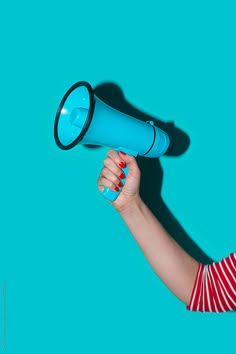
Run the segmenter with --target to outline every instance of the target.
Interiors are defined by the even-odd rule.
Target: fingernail
[[[119,190],[119,189],[120,188],[116,187],[114,188],[117,193]]]
[[[120,173],[122,174],[118,177],[121,179],[124,179],[125,178],[125,174],[124,173]]]
[[[123,187],[123,186],[122,182],[119,182],[118,185],[119,187]]]
[[[125,168],[126,167],[126,163],[124,162],[120,162],[119,165],[121,168]]]
[[[121,154],[125,155],[127,154],[122,151],[120,151]]]

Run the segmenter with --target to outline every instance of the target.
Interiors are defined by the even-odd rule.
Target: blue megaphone
[[[118,151],[122,151],[136,157],[136,155],[153,158],[157,158],[165,153],[169,145],[169,137],[164,131],[154,126],[152,121],[144,122],[116,110],[106,104],[96,97],[90,84],[84,81],[81,81],[74,84],[65,94],[57,110],[54,126],[54,135],[55,141],[59,148],[66,150],[70,149],[79,144],[106,146]],[[105,187],[103,193],[104,197],[113,202],[118,196],[121,191],[115,192]],[[126,166],[123,170],[126,177],[129,172]]]

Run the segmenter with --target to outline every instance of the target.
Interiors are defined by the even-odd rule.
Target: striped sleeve
[[[198,269],[189,304],[186,308],[191,311],[210,312],[223,312],[236,310],[236,253],[231,253],[228,257],[224,258],[219,262],[215,262],[209,265],[204,265],[200,263]]]

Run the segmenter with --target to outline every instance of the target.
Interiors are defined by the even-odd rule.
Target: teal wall
[[[56,109],[65,91],[76,81],[87,80],[109,102],[144,119],[148,116],[159,119],[160,123],[174,122],[172,154],[163,157],[158,161],[139,161],[142,168],[142,193],[153,210],[178,241],[199,259],[219,259],[235,250],[235,202],[236,196],[235,141],[236,115],[235,97],[236,67],[235,38],[236,30],[234,1],[228,1],[99,1],[36,1],[6,2],[1,5],[1,133],[1,167],[0,280],[6,287],[6,353],[81,353],[86,354],[175,353],[213,353],[232,352],[235,333],[235,314],[212,314],[190,313],[157,278],[119,216],[98,192],[96,183],[107,149],[103,148],[92,149],[80,146],[66,153],[58,149],[53,140],[53,126]]]

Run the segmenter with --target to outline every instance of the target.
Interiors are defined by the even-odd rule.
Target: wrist
[[[141,209],[141,206],[143,202],[140,196],[141,195],[137,195],[128,202],[121,207],[117,208],[116,209],[122,218],[124,218],[135,210]]]

